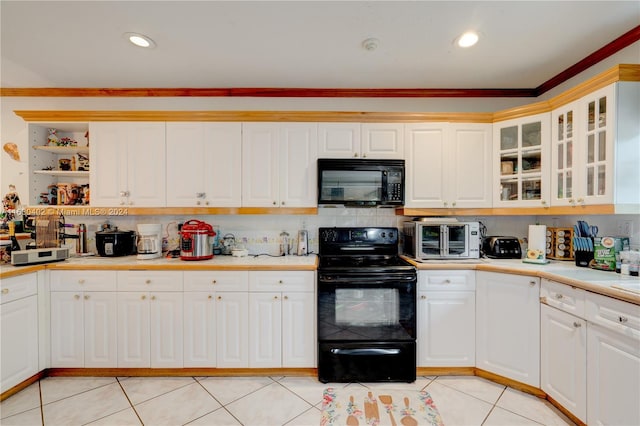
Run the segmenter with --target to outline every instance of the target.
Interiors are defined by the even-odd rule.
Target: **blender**
[[[162,224],[138,224],[137,227],[138,237],[137,246],[137,259],[146,260],[162,257]]]

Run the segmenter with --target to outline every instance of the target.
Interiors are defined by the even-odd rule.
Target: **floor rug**
[[[344,389],[326,388],[323,393],[321,426],[335,426],[339,425],[356,426],[384,426],[388,425],[395,426],[444,426],[442,419],[428,391],[415,391],[384,389],[369,389],[362,387],[350,386]]]

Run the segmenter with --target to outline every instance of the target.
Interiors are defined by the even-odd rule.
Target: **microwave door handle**
[[[448,229],[447,225],[441,225],[440,228],[441,232],[440,233],[440,252],[441,256],[446,256],[448,253]]]

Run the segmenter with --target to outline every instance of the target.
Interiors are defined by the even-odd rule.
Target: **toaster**
[[[522,250],[518,238],[507,236],[488,236],[483,239],[483,251],[484,255],[490,258],[509,259],[520,259],[522,256]]]

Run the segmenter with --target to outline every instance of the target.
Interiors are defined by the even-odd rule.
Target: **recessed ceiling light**
[[[477,33],[470,31],[471,32],[466,32],[460,36],[457,40],[458,47],[459,46],[465,48],[470,47],[474,45],[478,42],[479,37]]]
[[[145,35],[138,33],[133,33],[129,32],[124,34],[128,41],[135,45],[139,47],[148,48],[154,48],[156,45],[152,39]]]

